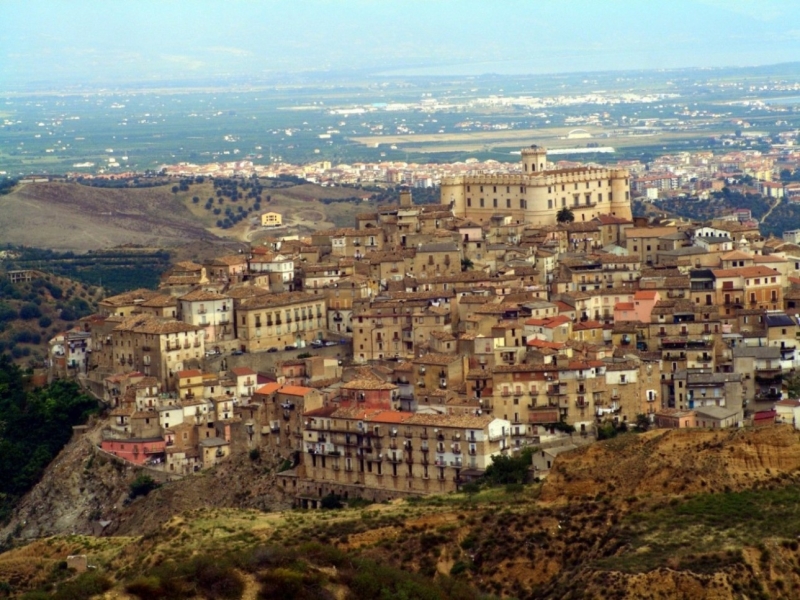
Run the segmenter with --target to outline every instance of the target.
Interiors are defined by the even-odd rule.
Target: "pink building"
[[[395,384],[371,379],[362,378],[345,383],[341,387],[342,406],[358,406],[379,409],[393,410],[399,399],[399,389]]]
[[[631,321],[636,321],[644,323],[650,323],[651,313],[656,303],[661,299],[658,291],[652,290],[638,290],[634,295],[633,302],[621,302],[616,304],[614,308],[614,322]]]
[[[672,428],[676,429],[685,428],[691,428],[696,426],[696,415],[694,411],[690,410],[668,409],[663,409],[655,413],[654,420],[656,427],[661,428]]]
[[[107,452],[125,460],[138,465],[142,465],[157,459],[164,460],[166,444],[165,440],[161,438],[149,438],[147,439],[113,439],[103,440],[100,447]]]

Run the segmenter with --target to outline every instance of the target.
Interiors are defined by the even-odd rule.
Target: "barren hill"
[[[561,456],[547,479],[542,490],[542,500],[562,501],[594,496],[599,493],[612,494],[616,497],[678,495],[746,489],[761,481],[769,480],[782,473],[793,473],[800,468],[800,433],[787,425],[756,430],[658,430],[635,436],[622,436],[600,444],[589,445]]]
[[[60,250],[84,251],[117,246],[126,243],[157,247],[168,247],[195,240],[212,240],[217,238],[206,230],[183,204],[175,198],[168,186],[137,189],[96,188],[72,183],[51,182],[20,185],[10,194],[0,197],[0,239],[7,243]]]
[[[489,488],[472,495],[462,493],[341,510],[262,512],[281,504],[270,492],[271,477],[243,455],[215,473],[169,485],[119,510],[128,474],[89,458],[86,439],[73,442],[53,465],[44,481],[26,499],[16,518],[3,533],[24,537],[62,532],[90,532],[93,517],[113,520],[100,537],[72,536],[36,541],[0,555],[0,581],[11,582],[12,594],[35,588],[54,590],[58,563],[69,554],[84,553],[98,569],[85,577],[61,573],[71,590],[108,589],[106,597],[151,598],[182,597],[240,597],[373,598],[380,597],[479,598],[483,594],[521,598],[717,599],[800,598],[800,435],[788,426],[754,430],[728,431],[658,431],[640,435],[631,433],[559,456],[548,482],[524,487]],[[225,508],[219,506],[259,507],[260,511]],[[215,592],[223,583],[232,595]],[[214,577],[202,577],[214,563]]]

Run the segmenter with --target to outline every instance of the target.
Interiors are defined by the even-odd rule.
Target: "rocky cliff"
[[[281,510],[291,506],[291,498],[284,497],[275,486],[275,469],[282,461],[281,457],[264,453],[256,460],[251,460],[247,453],[234,454],[229,461],[211,470],[163,485],[145,497],[129,502],[130,484],[143,470],[96,451],[100,427],[97,425],[85,434],[72,440],[50,465],[41,481],[22,499],[9,523],[0,530],[0,540],[10,537],[24,540],[63,534],[118,535],[143,534],[161,525],[175,515],[188,510],[205,507],[255,508],[268,511]]]

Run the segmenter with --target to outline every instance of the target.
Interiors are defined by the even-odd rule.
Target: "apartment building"
[[[373,409],[325,407],[304,413],[303,450],[304,476],[318,485],[336,486],[354,496],[370,497],[370,490],[381,490],[399,495],[455,492],[460,485],[480,476],[494,457],[510,450],[510,423],[487,415],[437,415]]]
[[[323,296],[300,292],[265,295],[244,299],[235,310],[236,324],[236,336],[243,351],[254,352],[273,348],[282,349],[287,346],[304,347],[314,340],[323,339],[327,323],[327,299]]]

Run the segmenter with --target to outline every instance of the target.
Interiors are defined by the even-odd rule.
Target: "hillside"
[[[104,535],[136,535],[158,528],[171,518],[185,511],[205,507],[257,508],[263,510],[280,510],[292,504],[273,492],[275,469],[284,459],[265,454],[255,461],[245,454],[234,455],[230,461],[211,471],[165,485],[133,503],[126,501],[130,491],[130,484],[141,471],[94,452],[93,447],[100,442],[100,421],[82,437],[73,439],[50,465],[41,481],[16,507],[13,519],[0,530],[0,540],[8,538],[29,539],[67,533],[90,534],[102,531]],[[99,525],[100,521],[108,522],[103,530]]]
[[[127,243],[158,247],[169,247],[186,241],[211,239],[215,237],[204,229],[181,203],[176,201],[167,186],[137,189],[95,188],[74,183],[52,182],[18,185],[10,194],[0,197],[0,237],[6,243],[62,250],[84,251],[111,247]]]
[[[95,187],[74,182],[31,183],[17,186],[9,194],[0,196],[0,239],[9,244],[65,251],[84,252],[127,245],[155,248],[170,248],[191,242],[236,241],[253,241],[274,233],[261,228],[257,218],[262,212],[273,211],[283,214],[284,226],[277,230],[283,235],[333,227],[352,226],[356,214],[366,209],[358,197],[371,195],[351,188],[326,188],[311,184],[266,180],[254,189],[251,180],[234,179],[217,181],[190,178],[181,182],[153,187]]]
[[[38,366],[47,356],[49,340],[57,334],[75,326],[78,319],[94,312],[98,302],[103,296],[103,289],[59,276],[43,273],[31,282],[10,283],[0,270],[0,347],[0,354],[9,352],[18,364],[26,366]]]
[[[74,442],[63,452],[74,462],[57,462],[6,531],[23,536],[61,533],[58,537],[33,542],[0,555],[0,578],[15,592],[52,585],[60,579],[70,579],[54,597],[68,598],[73,591],[111,588],[110,597],[149,598],[271,598],[375,598],[379,597],[478,598],[486,594],[523,598],[793,598],[800,592],[800,512],[800,434],[785,425],[756,431],[657,431],[642,435],[628,434],[558,457],[554,474],[543,484],[485,489],[475,494],[458,494],[347,509],[274,513],[224,508],[244,504],[231,496],[215,498],[211,482],[235,481],[253,467],[246,456],[232,462],[228,472],[221,470],[192,481],[197,493],[180,501],[183,482],[166,486],[116,512],[103,537],[64,534],[88,532],[88,521],[61,521],[58,506],[77,500],[79,493],[60,500],[56,481],[68,470],[77,471],[67,490],[86,483],[80,472],[114,467],[77,465],[85,440]],[[58,567],[68,554],[85,553],[98,570],[78,578]],[[115,501],[109,495],[100,504],[107,511]],[[94,496],[97,488],[86,488],[80,495]],[[158,511],[158,517],[144,518],[145,513]]]

